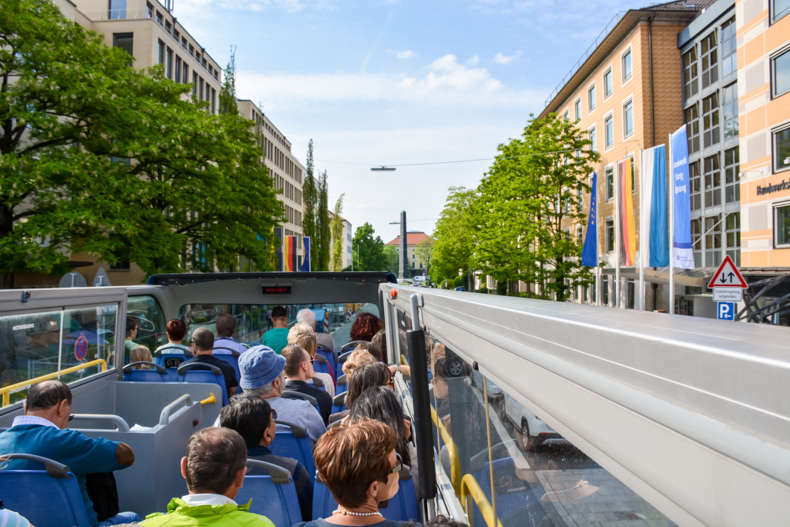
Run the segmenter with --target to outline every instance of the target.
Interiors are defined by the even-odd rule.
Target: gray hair
[[[297,322],[305,324],[313,328],[315,327],[316,321],[315,313],[311,309],[305,308],[298,311],[296,318]]]

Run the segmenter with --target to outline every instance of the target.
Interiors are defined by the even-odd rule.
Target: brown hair
[[[217,336],[221,338],[229,338],[234,335],[237,323],[235,316],[226,312],[221,312],[216,319],[216,326]]]
[[[392,468],[388,456],[396,448],[397,440],[395,432],[388,426],[383,423],[367,419],[363,419],[353,424],[342,423],[329,428],[316,444],[314,454],[318,475],[332,493],[338,503],[347,508],[355,508],[364,503],[366,499],[368,486],[375,481],[386,483]]]
[[[350,329],[350,336],[352,340],[359,340],[370,341],[375,334],[380,330],[383,329],[383,325],[380,319],[371,313],[361,312],[356,317]]]
[[[287,377],[293,377],[298,375],[301,364],[306,361],[305,356],[306,352],[300,345],[289,345],[282,350],[281,354],[286,360],[284,370]]]
[[[369,387],[383,386],[389,383],[392,377],[388,366],[380,362],[375,362],[359,366],[347,379],[348,388],[345,401],[347,408],[350,408],[355,399],[364,391]]]
[[[230,488],[238,471],[246,465],[247,457],[247,450],[244,439],[239,433],[228,428],[221,428],[212,427],[202,429],[191,436],[187,446],[185,475],[189,491],[206,493],[223,494]]]
[[[366,349],[358,347],[348,356],[348,358],[342,365],[342,371],[346,376],[350,376],[354,370],[365,364],[377,362],[377,359]]]
[[[301,323],[296,323],[289,331],[287,340],[290,345],[297,345],[303,348],[312,356],[314,356],[317,348],[317,342],[314,331],[308,325]]]
[[[173,341],[181,341],[186,334],[187,328],[184,322],[179,319],[171,319],[166,325],[166,332],[169,339]]]
[[[150,350],[145,346],[138,346],[130,351],[130,362],[152,362],[153,358]],[[141,369],[151,369],[151,366],[144,365],[140,365],[135,368]]]
[[[371,342],[369,348],[370,353],[376,357],[378,361],[384,360],[387,354],[386,334],[384,330],[380,330],[372,337]]]

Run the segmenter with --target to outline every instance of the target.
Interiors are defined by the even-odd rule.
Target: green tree
[[[331,222],[332,246],[330,268],[331,271],[340,271],[343,269],[342,264],[342,259],[343,249],[346,245],[346,241],[343,236],[343,221],[341,216],[343,205],[344,194],[341,194],[336,203],[333,216]]]
[[[435,240],[431,254],[431,262],[430,275],[433,283],[442,284],[446,278],[451,281],[458,277],[460,272],[463,276],[467,276],[471,263],[475,245],[475,226],[472,214],[472,206],[477,196],[476,190],[463,187],[450,187],[448,196],[444,207],[437,222],[433,236]]]
[[[384,244],[379,236],[374,236],[375,232],[371,224],[367,223],[356,229],[353,240],[353,256],[355,264],[354,269],[361,271],[386,271],[388,262],[384,252]]]
[[[318,211],[316,220],[316,270],[325,271],[329,269],[331,233],[330,221],[328,205],[328,189],[327,174],[324,169],[318,182]]]
[[[600,155],[589,149],[590,140],[572,123],[553,114],[541,120],[531,118],[520,138],[499,146],[500,153],[478,188],[479,195],[472,208],[475,236],[474,260],[476,267],[502,283],[521,280],[534,287],[532,295],[566,301],[571,285],[590,282],[589,270],[581,265],[581,245],[569,231],[571,226],[584,223],[582,194],[590,189],[587,182]]]
[[[317,254],[316,235],[316,214],[318,202],[318,195],[314,173],[313,146],[313,139],[309,140],[306,162],[306,174],[303,185],[303,192],[304,212],[302,225],[304,236],[310,237],[312,241],[311,247],[313,252]]]
[[[398,271],[399,258],[397,249],[392,245],[385,245],[383,251],[384,256],[386,264],[385,271],[390,272],[397,275]]]
[[[415,249],[415,253],[417,257],[422,263],[424,267],[423,273],[429,276],[434,241],[432,238],[428,237],[417,245]],[[420,270],[415,270],[415,274],[419,274]]]
[[[220,114],[237,114],[238,110],[235,86],[235,46],[230,46],[230,58],[227,66],[224,72],[223,84],[220,91],[219,98],[219,110]]]

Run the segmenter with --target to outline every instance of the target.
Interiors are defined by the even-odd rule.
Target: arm
[[[133,452],[130,446],[122,442],[118,444],[116,451],[116,458],[119,464],[126,466],[130,466],[135,462],[135,457]]]

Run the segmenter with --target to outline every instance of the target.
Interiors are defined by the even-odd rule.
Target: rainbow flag
[[[635,266],[636,243],[635,220],[633,201],[633,186],[632,159],[629,158],[619,163],[620,195],[619,203],[620,211],[620,232],[621,236],[620,253],[621,262],[626,266]]]
[[[293,272],[297,271],[296,259],[297,257],[297,236],[285,236],[284,239],[283,258],[284,262],[284,272]]]

